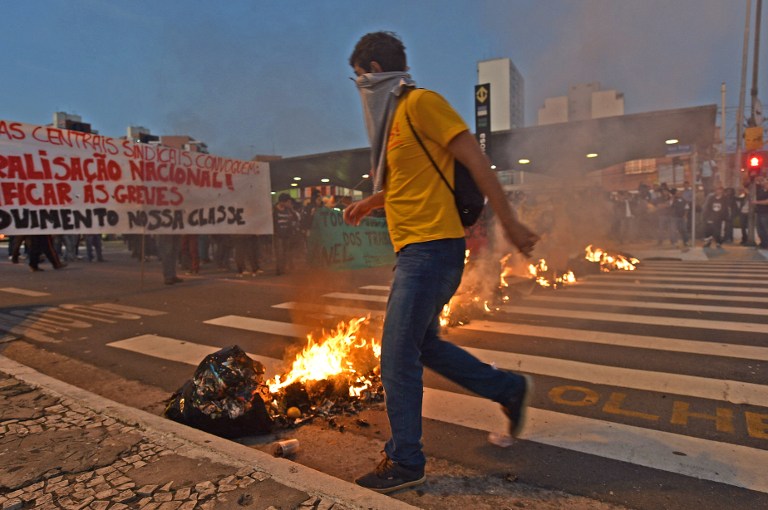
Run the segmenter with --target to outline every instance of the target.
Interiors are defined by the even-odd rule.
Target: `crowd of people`
[[[693,188],[686,182],[679,190],[664,183],[654,186],[640,185],[636,192],[619,192],[612,194],[613,207],[612,238],[619,243],[638,242],[653,240],[660,246],[665,243],[682,248],[690,246],[695,213],[696,237],[704,240],[704,247],[710,247],[714,243],[717,249],[724,244],[731,244],[737,241],[742,245],[749,245],[749,217],[750,203],[749,190],[746,186],[739,189],[725,188],[716,182],[711,192],[705,194],[700,191],[694,203]],[[758,176],[756,184],[757,191],[755,203],[757,239],[753,241],[762,248],[768,248],[768,180]],[[739,232],[739,237],[734,236],[735,231]]]
[[[584,238],[612,241],[620,245],[642,242],[653,242],[683,249],[690,246],[694,204],[692,187],[686,181],[680,190],[662,183],[654,186],[640,185],[637,190],[608,192],[595,188],[581,191],[565,200],[560,193],[509,193],[509,199],[518,214],[545,236],[554,237],[562,244],[568,235]],[[325,207],[343,210],[351,200],[345,196],[324,196],[316,189],[309,198],[298,200],[285,193],[279,195],[273,210],[274,236],[213,234],[151,235],[128,234],[121,236],[133,258],[165,261],[162,267],[164,283],[171,285],[182,281],[176,271],[194,275],[206,266],[215,271],[233,272],[239,277],[262,275],[264,265],[273,265],[276,275],[292,272],[304,259],[307,239],[316,210]],[[695,203],[697,238],[703,239],[705,247],[736,243],[748,245],[749,192],[747,187],[736,190],[715,184],[711,193],[705,195],[700,190]],[[8,257],[14,264],[25,258],[32,271],[44,271],[39,262],[48,261],[56,270],[76,261],[105,262],[102,245],[103,236],[97,234],[80,234],[11,236],[8,247]],[[768,179],[758,176],[756,184],[756,245],[768,250]],[[578,235],[579,228],[588,230]]]
[[[344,196],[322,196],[319,190],[314,190],[309,198],[300,201],[285,193],[279,195],[273,209],[273,221],[274,235],[222,234],[143,235],[139,234],[125,234],[120,236],[134,259],[147,261],[156,260],[161,262],[163,282],[169,285],[183,282],[177,272],[183,272],[190,275],[198,274],[204,265],[217,272],[233,272],[239,277],[254,276],[264,273],[263,264],[274,264],[276,274],[280,275],[293,271],[306,252],[306,240],[316,211],[323,207],[342,209],[351,202],[351,198]],[[32,271],[43,271],[41,263],[48,262],[56,269],[61,269],[70,263],[79,261],[106,262],[103,252],[103,236],[98,234],[64,234],[60,235],[21,235],[8,237],[8,257],[15,265],[24,259]]]

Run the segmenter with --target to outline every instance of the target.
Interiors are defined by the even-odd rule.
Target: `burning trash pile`
[[[172,395],[164,413],[167,418],[222,437],[230,438],[266,434],[277,428],[295,427],[319,417],[327,418],[331,424],[334,416],[346,414],[356,414],[369,404],[384,401],[379,372],[380,345],[376,340],[363,338],[370,322],[364,317],[341,323],[317,341],[309,334],[305,347],[293,360],[289,371],[270,380],[264,381],[264,368],[261,363],[252,359],[238,346],[227,347],[205,357],[195,371],[193,377]]]
[[[599,264],[600,272],[609,272],[613,270],[621,270],[630,271],[635,270],[640,261],[633,257],[620,254],[613,254],[599,248],[594,248],[589,244],[585,249],[585,260]]]
[[[620,270],[628,271],[635,270],[640,261],[636,258],[618,253],[612,253],[606,250],[588,245],[584,250],[584,255],[571,258],[566,265],[569,269],[559,270],[550,266],[545,259],[539,259],[537,263],[522,264],[510,253],[501,258],[498,287],[479,292],[477,284],[465,285],[463,281],[461,289],[444,308],[440,318],[441,327],[448,327],[462,325],[493,312],[500,310],[500,306],[511,301],[514,297],[528,295],[537,288],[544,288],[552,290],[560,289],[577,282],[577,277],[582,278],[588,275]],[[473,274],[474,266],[467,265],[465,276]]]

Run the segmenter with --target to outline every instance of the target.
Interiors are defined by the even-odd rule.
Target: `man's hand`
[[[536,243],[540,238],[539,236],[530,230],[524,225],[518,222],[514,222],[513,224],[506,226],[504,230],[507,238],[511,243],[517,247],[524,256],[530,257]]]
[[[370,214],[374,210],[384,206],[384,195],[382,191],[366,198],[348,205],[343,212],[343,218],[346,224],[357,226],[363,218]]]
[[[503,227],[507,239],[519,249],[528,258],[540,237],[518,222],[496,175],[490,168],[490,163],[473,135],[468,131],[464,131],[454,137],[448,145],[448,149],[454,157],[463,163],[469,170],[476,184],[487,198],[489,204],[496,214]]]

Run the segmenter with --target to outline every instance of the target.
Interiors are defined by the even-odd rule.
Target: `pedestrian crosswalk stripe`
[[[354,293],[335,292],[322,295],[325,297],[335,299],[345,299],[357,301],[365,301],[385,303],[387,302],[388,297],[384,296],[368,294]]]
[[[717,300],[723,302],[738,302],[761,303],[768,303],[768,297],[743,296],[721,295],[694,293],[660,292],[644,290],[616,290],[618,289],[604,290],[596,289],[590,286],[571,286],[567,289],[569,295],[585,293],[597,293],[601,292],[616,296],[630,296],[667,299],[671,298],[695,300]],[[666,302],[661,305],[666,307]]]
[[[297,310],[309,312],[326,313],[342,317],[357,316],[355,317],[369,316],[377,318],[383,317],[385,310],[380,310],[346,306],[323,305],[312,303],[290,302],[276,304],[271,307],[279,309]]]
[[[749,404],[768,407],[768,386],[742,382],[687,375],[608,366],[575,361],[466,347],[462,347],[480,360],[503,369],[518,371],[540,375],[611,386],[730,402],[734,404]]]
[[[92,305],[93,307],[107,310],[111,310],[128,314],[134,314],[140,316],[159,316],[166,315],[167,312],[139,307],[131,306],[115,303],[100,303]]]
[[[659,268],[655,268],[649,269],[645,268],[636,274],[649,275],[682,275],[705,276],[710,277],[715,276],[732,277],[730,276],[763,278],[768,275],[768,267],[762,270],[754,269],[734,269],[714,268],[701,269],[691,268],[687,269]]]
[[[550,303],[563,303],[589,305],[595,305],[603,307],[619,307],[673,310],[707,313],[723,313],[749,315],[765,316],[766,312],[764,308],[719,306],[696,304],[687,304],[659,302],[607,300],[577,297],[560,294],[561,295],[538,296],[532,296],[526,297],[526,302],[535,302],[546,301]]]
[[[369,290],[381,291],[385,291],[385,292],[390,290],[390,286],[388,285],[368,285],[364,286],[361,286],[360,289]]]
[[[675,282],[692,282],[715,283],[727,283],[732,285],[734,290],[738,290],[738,284],[741,283],[753,285],[758,282],[751,280],[737,280],[733,278],[707,278],[687,277],[656,275],[645,275],[639,272],[634,271],[624,274],[612,274],[610,277],[611,280],[619,280],[623,281],[630,280],[642,282],[654,281]],[[625,283],[625,285],[630,285],[630,283]],[[763,288],[768,288],[767,286]]]
[[[520,437],[524,440],[716,482],[768,493],[768,480],[762,471],[768,463],[768,451],[737,445],[550,411],[531,408],[528,413],[528,422]],[[429,388],[425,388],[423,414],[426,418],[488,432],[501,432],[507,421],[496,404],[482,398]],[[156,335],[143,335],[110,343],[110,346],[162,359],[196,365],[206,356],[220,348]],[[279,360],[248,354],[268,366],[279,366]]]
[[[611,288],[618,287],[626,290],[629,286],[633,289],[642,288],[672,289],[705,291],[716,292],[736,292],[744,294],[758,293],[768,295],[768,286],[764,287],[742,287],[737,285],[731,286],[683,285],[685,284],[658,284],[646,282],[634,282],[630,285],[625,282],[613,282],[606,280],[602,281],[596,280],[591,280],[587,282],[580,284],[591,289],[607,287]],[[574,288],[578,288],[579,282]]]
[[[221,349],[222,347],[211,346],[152,334],[146,334],[126,339],[108,343],[107,346],[142,354],[158,358],[196,366],[208,355]],[[265,368],[265,377],[270,378],[282,372],[283,362],[274,358],[256,355],[248,353],[251,358],[262,363]]]
[[[641,261],[641,267],[658,268],[656,267],[687,270],[688,268],[699,269],[706,269],[713,268],[726,270],[731,269],[761,269],[766,268],[766,262],[758,260],[756,261],[731,261],[721,262],[713,260],[699,261],[673,261],[650,260],[646,261]]]
[[[478,331],[496,333],[554,339],[562,341],[572,341],[594,343],[618,346],[687,353],[761,361],[768,361],[768,347],[763,347],[678,339],[654,336],[648,336],[553,327],[480,320],[473,320],[462,326],[460,330]]]
[[[590,312],[582,310],[575,310],[504,305],[501,311],[507,313],[516,314],[578,319],[641,324],[663,326],[669,326],[754,333],[768,333],[768,324],[738,323],[701,319],[685,319],[677,317],[668,317],[632,314],[621,314],[602,312]],[[310,311],[320,311],[344,317],[353,315],[360,316],[382,317],[385,311],[355,307],[348,307],[329,305],[320,305],[297,302],[286,302],[272,306],[275,308]]]
[[[12,287],[5,287],[0,289],[0,291],[15,294],[27,296],[32,297],[39,297],[51,295],[48,293],[23,289]]]
[[[768,462],[768,451],[667,432],[538,409],[529,408],[526,425],[521,434],[520,439],[696,478],[744,488],[764,493],[768,492],[768,480],[763,471]],[[432,389],[424,389],[423,417],[485,431],[497,431],[507,423],[497,404],[481,398]]]
[[[266,333],[284,336],[295,337],[304,337],[313,330],[310,327],[289,323],[233,315],[230,315],[208,320],[203,323],[208,324]]]
[[[729,323],[724,321],[700,319],[689,319],[677,317],[671,317],[631,314],[623,314],[603,312],[591,312],[583,310],[572,310],[556,308],[542,308],[523,306],[510,306],[506,305],[501,309],[505,313],[563,318],[624,323],[691,328],[752,333],[763,333],[768,334],[768,324],[746,323]]]

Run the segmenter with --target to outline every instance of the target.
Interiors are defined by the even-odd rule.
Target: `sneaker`
[[[174,278],[165,279],[164,283],[167,285],[171,285],[176,283],[180,283],[184,281],[183,279],[176,277],[172,277]]]
[[[489,434],[488,439],[492,444],[505,448],[513,444],[514,440],[519,434],[524,426],[527,408],[530,400],[533,394],[533,381],[531,377],[527,375],[522,375],[524,382],[522,393],[514,397],[502,405],[502,410],[509,420],[509,426],[507,435],[496,433]]]
[[[423,467],[407,467],[391,460],[387,455],[379,465],[371,472],[355,480],[355,484],[382,494],[386,494],[401,489],[415,486],[424,483],[426,479],[425,473]]]

